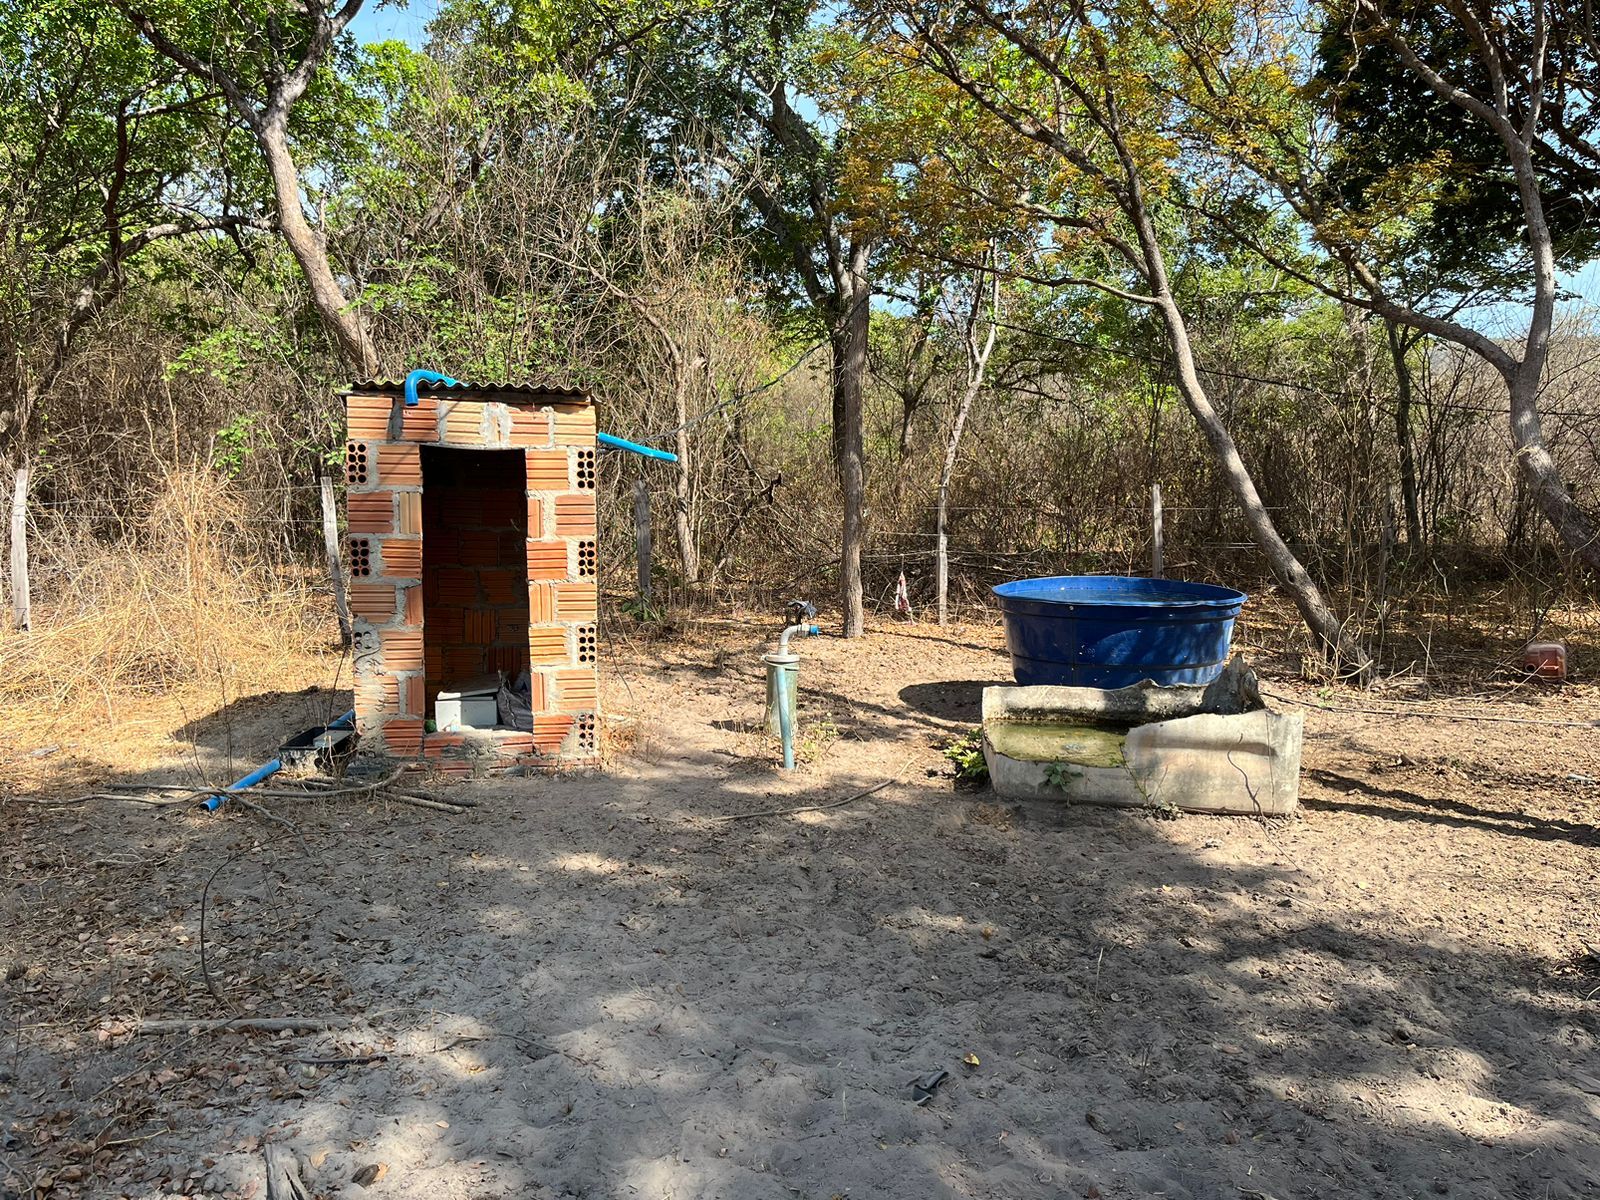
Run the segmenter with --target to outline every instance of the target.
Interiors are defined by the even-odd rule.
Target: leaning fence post
[[[1159,579],[1164,577],[1164,537],[1161,489],[1159,483],[1153,483],[1151,488],[1152,548],[1152,566],[1151,577]]]
[[[650,501],[648,489],[644,479],[635,482],[634,493],[634,520],[636,540],[637,586],[641,604],[647,608],[651,606],[651,575],[652,539]]]
[[[337,515],[332,478],[324,473],[320,478],[321,509],[327,566],[340,628],[341,646],[347,649],[353,644],[352,625],[342,571],[337,525]]]
[[[15,469],[10,525],[10,573],[14,626],[20,630],[28,630],[31,625],[31,604],[28,555],[26,536],[26,513],[30,466],[24,462]]]

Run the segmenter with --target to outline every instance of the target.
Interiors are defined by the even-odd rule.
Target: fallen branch
[[[385,1063],[389,1060],[386,1054],[372,1054],[369,1055],[335,1058],[301,1058],[292,1060],[298,1064],[322,1067],[337,1067],[378,1063]]]
[[[726,822],[767,817],[792,815],[836,809],[876,793],[900,781],[912,761],[909,757],[893,776],[874,786],[847,796],[839,800],[820,804],[736,814],[714,816],[710,820]]]
[[[266,1172],[266,1200],[310,1200],[311,1194],[302,1175],[302,1170],[305,1165],[298,1154],[290,1148],[276,1144],[267,1144],[263,1149]]]
[[[259,1018],[243,1017],[215,1019],[160,1018],[154,1019],[141,1019],[134,1031],[137,1035],[163,1036],[175,1033],[240,1031],[247,1032],[318,1032],[349,1027],[353,1020],[342,1016],[301,1016],[293,1017]]]

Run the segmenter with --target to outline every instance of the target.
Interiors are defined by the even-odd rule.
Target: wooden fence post
[[[640,602],[647,608],[651,607],[652,599],[651,562],[652,558],[652,534],[649,492],[645,481],[641,478],[634,485],[634,520],[636,540],[637,584]]]
[[[26,513],[30,468],[27,463],[22,463],[15,470],[10,523],[10,575],[14,624],[17,629],[27,631],[31,626],[31,606],[26,521]]]
[[[352,622],[343,579],[333,484],[330,476],[324,473],[320,479],[321,511],[328,571],[340,627],[341,645],[348,650],[353,644]]]
[[[1159,579],[1164,578],[1164,537],[1161,489],[1159,483],[1151,484],[1152,550],[1152,578]]]

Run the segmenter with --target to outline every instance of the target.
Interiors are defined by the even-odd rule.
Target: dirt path
[[[782,780],[750,727],[760,715],[760,665],[737,629],[690,646],[622,647],[607,673],[610,705],[631,748],[608,775],[465,785],[477,811],[457,818],[373,805],[295,809],[311,853],[244,813],[9,808],[2,842],[8,1035],[0,1059],[0,1150],[13,1194],[49,1175],[56,1196],[261,1195],[263,1140],[303,1153],[317,1194],[410,1197],[1220,1197],[1575,1197],[1600,1195],[1600,934],[1596,936],[1600,739],[1579,730],[1311,713],[1308,722],[1304,818],[1282,823],[1011,809],[988,795],[954,793],[932,740],[975,722],[979,686],[1007,677],[990,629],[964,629],[943,640],[926,631],[882,631],[856,646],[825,639],[804,646],[805,767]],[[358,1025],[327,1034],[129,1037],[135,1014],[217,1016],[343,1012]],[[825,814],[730,821],[715,818],[848,795],[894,775],[902,782]],[[1600,718],[1593,691],[1492,710],[1566,719]],[[215,870],[206,936],[210,988],[199,970],[198,895]],[[911,1103],[911,1079],[941,1068],[952,1074],[924,1108]],[[349,1180],[370,1163],[384,1168],[367,1190]],[[302,1059],[384,1058],[328,1067]]]

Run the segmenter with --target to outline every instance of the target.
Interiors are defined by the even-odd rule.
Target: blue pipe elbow
[[[459,381],[441,373],[424,369],[420,369],[409,372],[404,381],[404,401],[406,406],[416,406],[419,401],[417,386],[419,382],[443,383],[448,386],[455,386]]]

